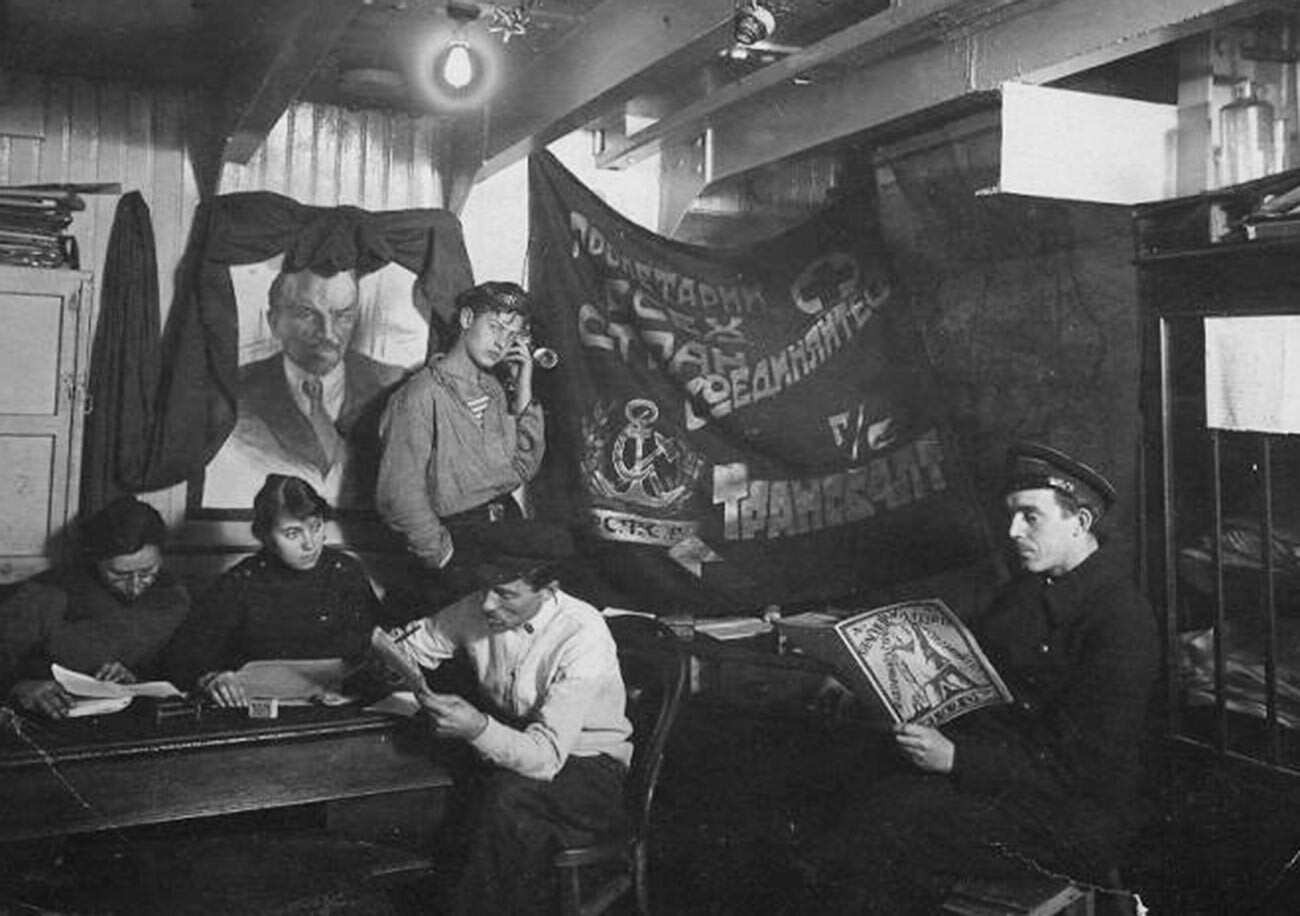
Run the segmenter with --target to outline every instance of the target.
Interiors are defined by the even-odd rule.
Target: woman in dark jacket
[[[69,714],[73,699],[52,677],[51,663],[106,680],[126,683],[156,675],[158,654],[191,609],[187,590],[162,569],[162,549],[166,536],[165,524],[156,509],[127,495],[114,501],[86,520],[80,527],[81,563],[47,571],[23,583],[0,607],[0,696],[7,696],[18,708],[56,718]]]
[[[369,635],[379,616],[380,605],[361,563],[350,555],[325,544],[325,526],[332,508],[304,479],[272,473],[254,499],[252,529],[263,548],[222,574],[198,600],[195,613],[177,634],[167,653],[167,669],[179,686],[193,686],[221,706],[246,706],[249,698],[235,670],[252,660],[340,658],[359,661],[368,647]]]

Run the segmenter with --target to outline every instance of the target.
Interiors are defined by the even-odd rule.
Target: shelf
[[[1199,247],[1160,252],[1138,254],[1132,263],[1139,266],[1156,265],[1163,263],[1237,256],[1248,254],[1263,254],[1276,253],[1294,249],[1300,251],[1300,235],[1295,238],[1209,244]]]

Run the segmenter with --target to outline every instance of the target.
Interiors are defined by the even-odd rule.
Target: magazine
[[[1010,692],[961,620],[940,599],[932,598],[894,604],[856,613],[832,623],[815,618],[801,623],[797,618],[777,621],[783,636],[798,649],[828,664],[869,709],[877,711],[882,721],[940,726],[973,709],[1011,702]]]

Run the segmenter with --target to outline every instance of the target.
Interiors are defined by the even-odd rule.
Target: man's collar
[[[539,611],[519,628],[529,635],[535,634],[545,629],[558,613],[559,604],[558,593],[552,593],[543,601]]]
[[[1080,616],[1090,608],[1087,596],[1110,582],[1129,578],[1132,572],[1127,569],[1120,554],[1103,546],[1098,548],[1076,567],[1061,576],[1040,576],[1046,586],[1044,593],[1056,621],[1062,623]]]
[[[303,390],[303,382],[309,379],[319,379],[322,385],[322,400],[327,410],[332,416],[336,415],[344,397],[345,377],[345,359],[340,359],[336,366],[328,373],[322,376],[317,376],[303,369],[290,358],[287,354],[283,354],[282,361],[286,379],[296,401],[301,405],[306,404],[307,400]]]
[[[449,360],[447,353],[440,353],[434,355],[430,363],[431,368],[445,377],[459,379],[466,381],[477,381],[489,373],[479,367],[470,360],[466,359],[461,364],[467,371],[456,371],[457,361]]]
[[[465,384],[476,384],[487,395],[494,396],[502,390],[499,380],[493,374],[470,363],[470,374],[464,374],[454,371],[447,365],[446,354],[435,354],[427,364],[434,377],[440,380],[443,385],[454,391],[462,391]]]

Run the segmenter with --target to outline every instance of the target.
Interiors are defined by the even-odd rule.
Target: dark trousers
[[[552,862],[554,854],[563,846],[584,844],[623,828],[626,817],[623,797],[624,767],[603,754],[596,757],[571,757],[552,781],[532,779],[507,770],[493,769],[482,784],[467,862],[455,894],[452,912],[458,916],[525,916],[555,913],[558,905],[558,884]]]
[[[1006,877],[1048,873],[1081,876],[1079,871],[1090,871],[1083,859],[1070,853],[1068,826],[1057,822],[1051,809],[1008,796],[1000,797],[961,792],[951,777],[905,771],[876,782],[863,797],[844,806],[842,822],[812,856],[820,879],[814,911],[829,916],[837,914],[896,916],[932,916],[956,880],[968,877]]]
[[[420,607],[413,617],[432,614],[478,588],[474,572],[481,555],[478,533],[487,525],[522,518],[522,513],[514,499],[507,495],[483,505],[443,520],[451,536],[454,547],[453,556],[446,566],[440,569],[431,569],[413,563],[412,574]]]

